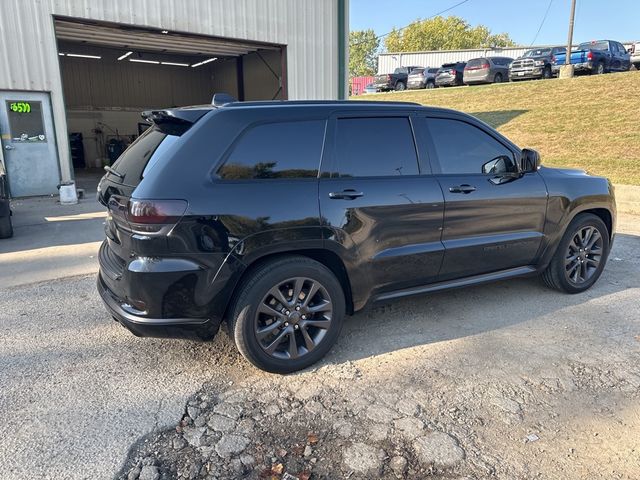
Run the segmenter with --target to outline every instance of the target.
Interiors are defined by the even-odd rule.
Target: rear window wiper
[[[104,170],[111,174],[112,174],[122,180],[124,180],[125,176],[125,175],[117,171],[111,167],[110,166],[106,166],[105,165]]]

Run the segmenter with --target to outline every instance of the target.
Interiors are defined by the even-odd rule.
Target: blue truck
[[[611,40],[600,40],[581,43],[576,50],[572,50],[570,56],[570,63],[573,65],[576,72],[583,72],[593,74],[600,74],[617,71],[628,71],[631,67],[630,56],[625,47],[619,42]],[[553,67],[554,74],[558,72],[561,66],[565,64],[566,60],[566,53],[558,53],[555,56]]]

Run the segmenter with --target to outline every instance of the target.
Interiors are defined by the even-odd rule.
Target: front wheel
[[[603,221],[594,214],[579,214],[568,226],[549,265],[542,276],[546,284],[550,287],[571,294],[583,292],[592,286],[597,280],[604,269],[609,251],[609,232]]]
[[[229,329],[241,354],[260,369],[275,373],[288,373],[306,368],[324,357],[337,340],[341,330],[345,313],[345,297],[340,283],[333,273],[322,264],[306,257],[292,256],[268,262],[256,269],[241,287],[231,315]]]
[[[503,78],[501,73],[497,73],[494,78],[494,83],[502,83]]]
[[[404,83],[402,82],[397,82],[395,86],[395,90],[398,91],[404,91],[406,87]]]

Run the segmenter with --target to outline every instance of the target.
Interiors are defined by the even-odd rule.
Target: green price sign
[[[31,104],[28,102],[14,102],[9,105],[11,106],[10,107],[11,111],[19,113],[30,113],[31,111]]]

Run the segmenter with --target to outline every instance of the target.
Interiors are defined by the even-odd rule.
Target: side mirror
[[[536,172],[540,165],[540,155],[536,150],[524,148],[521,152],[520,165],[520,169],[522,173],[527,173]]]

